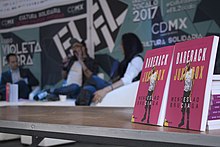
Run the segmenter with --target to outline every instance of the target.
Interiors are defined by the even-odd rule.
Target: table
[[[148,141],[182,144],[195,145],[216,146],[220,146],[220,130],[202,132],[180,129],[166,127],[162,127],[132,123],[130,121],[133,110],[133,108],[105,107],[90,107],[82,106],[70,107],[52,106],[48,107],[44,106],[4,106],[0,108],[0,132],[27,135],[33,136],[33,146],[36,146],[42,139],[46,137],[64,139],[93,143],[97,143],[117,145],[136,146],[144,146]]]

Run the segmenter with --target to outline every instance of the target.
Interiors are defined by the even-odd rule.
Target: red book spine
[[[9,98],[10,90],[10,83],[6,83],[6,101],[9,102]]]
[[[214,94],[216,95],[212,95],[213,99],[220,99],[220,95],[218,94]]]

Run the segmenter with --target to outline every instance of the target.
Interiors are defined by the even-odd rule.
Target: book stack
[[[209,112],[207,126],[207,130],[209,130],[220,129],[220,76],[213,76],[212,87],[211,94],[211,98]]]
[[[213,81],[213,74],[219,37],[215,36],[211,36],[184,42],[177,43],[173,46],[165,47],[148,51],[146,53],[136,100],[132,117],[132,122],[178,128],[202,131],[215,126],[220,128],[220,78]],[[211,99],[210,94],[213,98]]]

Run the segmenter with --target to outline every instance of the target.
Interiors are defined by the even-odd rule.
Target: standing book
[[[198,39],[184,42],[175,44],[175,48],[171,75],[168,99],[165,120],[166,121],[165,126],[181,128],[194,130],[205,131],[208,115],[210,101],[211,87],[217,48],[219,38],[215,36],[211,36]]]
[[[173,51],[173,46],[169,46],[167,47],[163,47],[158,49],[148,50],[146,53],[143,67],[140,80],[138,91],[136,98],[136,100],[134,110],[132,117],[132,122],[133,122],[156,125],[162,126],[164,121],[167,98],[169,83],[169,76],[171,71],[171,67],[170,66],[172,61]]]
[[[211,99],[210,103],[211,102],[209,110],[208,120],[207,125],[207,130],[211,130],[220,129],[220,107],[219,109],[220,103],[220,91],[215,89],[212,89],[211,92]]]

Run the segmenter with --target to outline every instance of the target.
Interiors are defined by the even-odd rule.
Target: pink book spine
[[[217,115],[218,116],[214,115],[210,115],[209,117],[208,115],[208,120],[213,120],[220,119],[220,114],[219,116]]]
[[[212,105],[210,106],[210,110],[211,110],[215,111],[220,110],[220,105]]]
[[[220,99],[220,94],[215,94],[217,95],[212,95],[213,99]]]
[[[220,99],[212,99],[211,104],[212,105],[219,106],[220,104]]]
[[[220,110],[214,110],[216,111],[210,110],[209,112],[209,116],[214,115],[220,115]]]

